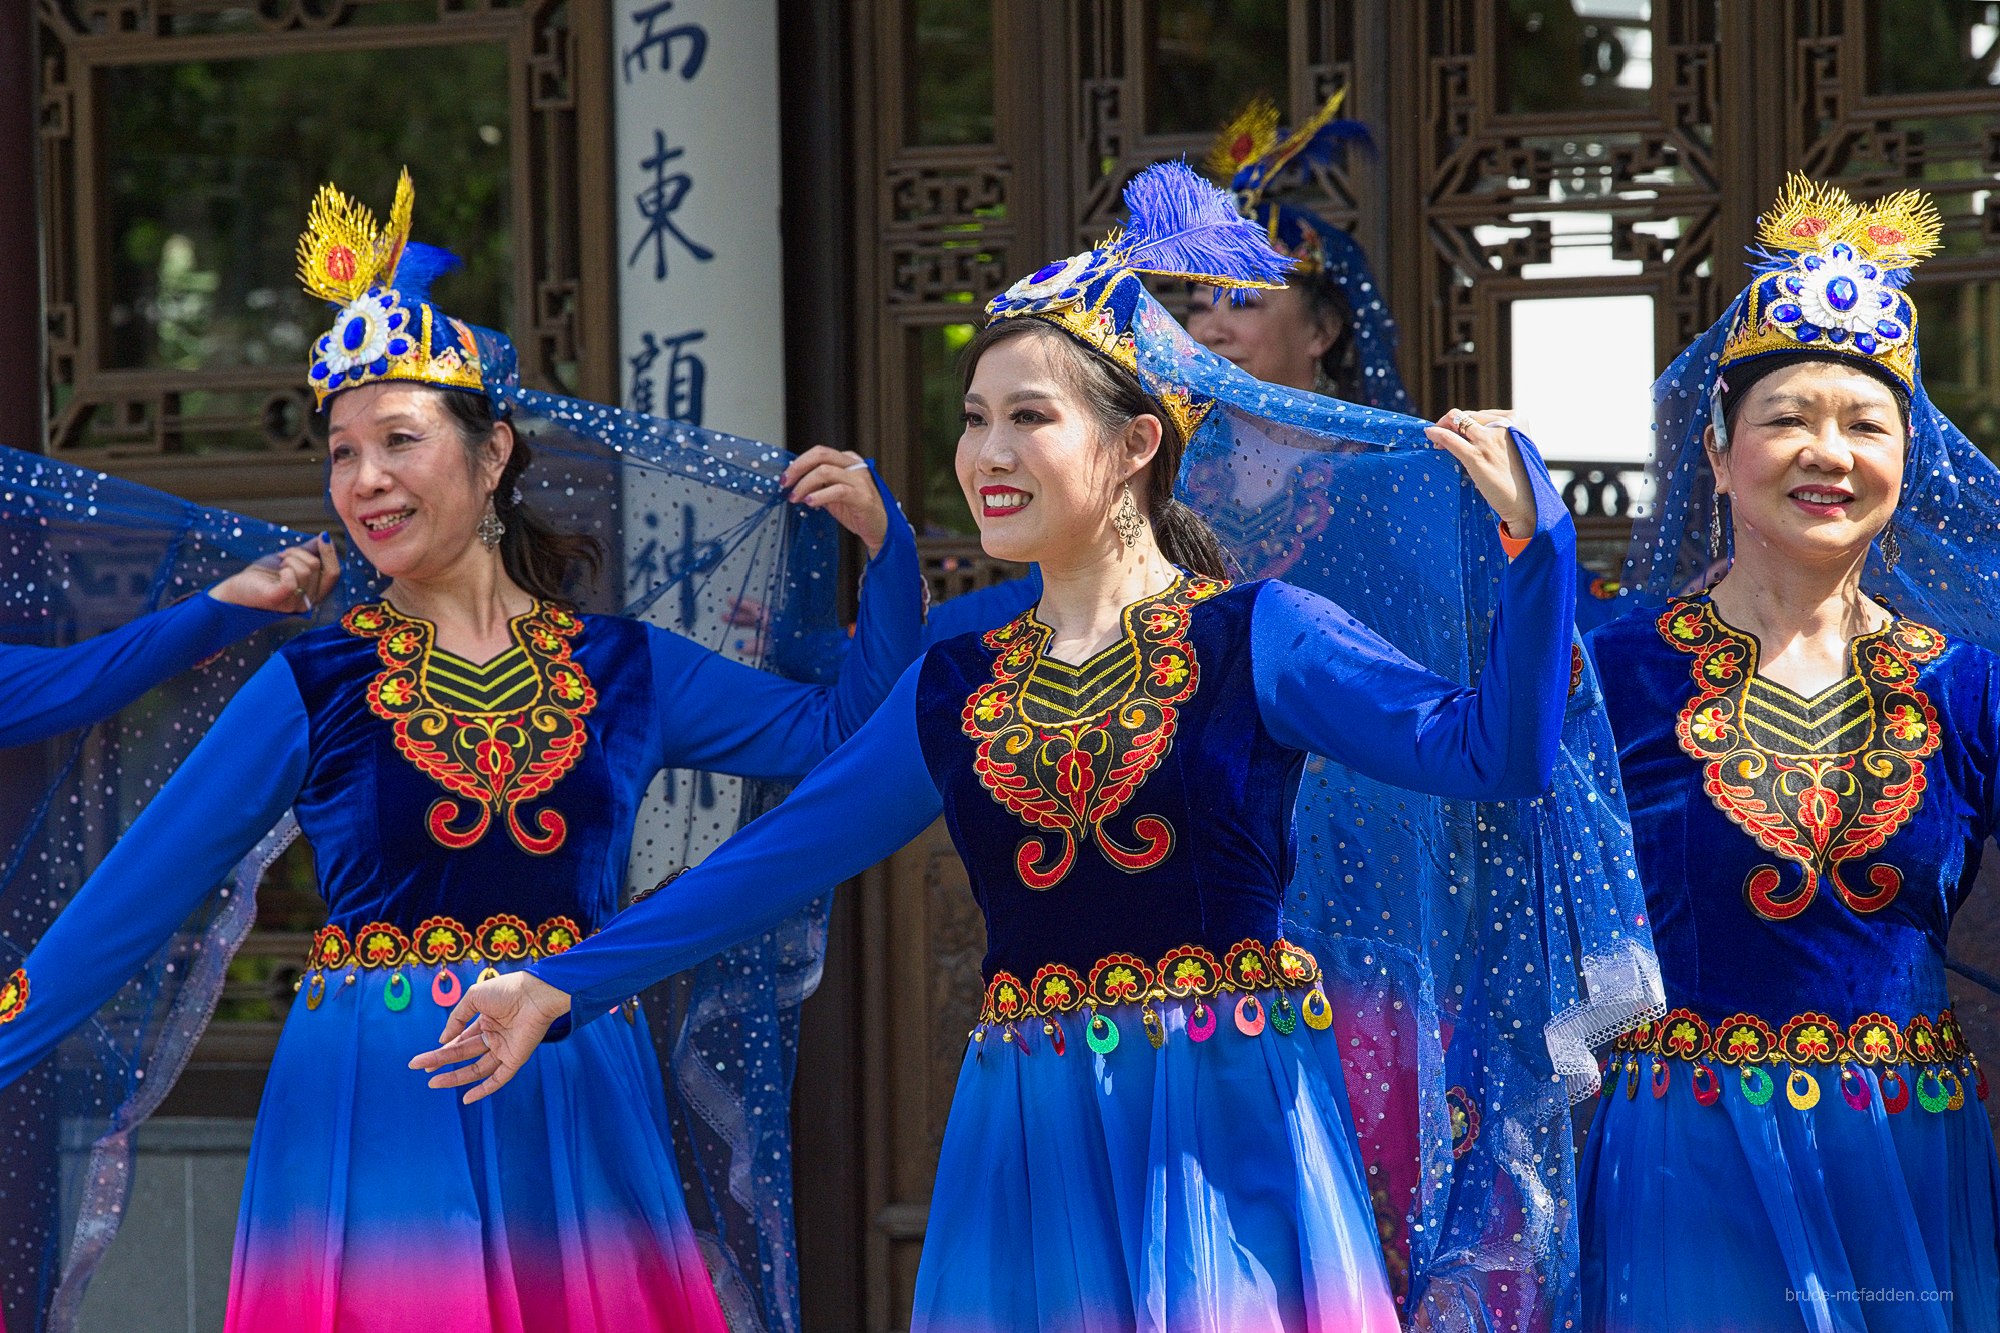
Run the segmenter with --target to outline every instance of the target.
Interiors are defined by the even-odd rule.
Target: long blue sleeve
[[[283,657],[274,657],[250,679],[44,935],[23,965],[29,981],[27,1003],[0,1031],[0,1087],[21,1076],[119,990],[287,811],[306,775],[309,726],[296,684]]]
[[[580,1025],[654,982],[772,927],[805,903],[879,861],[911,840],[938,816],[943,806],[924,760],[916,730],[915,694],[921,661],[904,673],[882,706],[859,732],[809,775],[783,803],[736,834],[696,866],[617,915],[603,930],[569,951],[537,962],[529,970],[573,997],[572,1021]]]
[[[863,572],[857,628],[841,659],[838,681],[825,687],[802,684],[730,660],[668,630],[651,632],[654,696],[659,709],[657,761],[663,766],[707,769],[746,777],[792,779],[802,776],[858,730],[880,704],[902,672],[923,652],[924,589],[913,532],[877,476],[889,517],[888,535]]]
[[[1574,531],[1569,514],[1532,454],[1529,469],[1537,500],[1537,533],[1502,575],[1500,605],[1493,619],[1486,663],[1476,687],[1463,686],[1422,668],[1336,605],[1307,591],[1274,581],[1261,589],[1253,615],[1253,667],[1261,717],[1274,736],[1290,745],[1327,756],[1366,775],[1410,790],[1474,800],[1535,796],[1548,787],[1559,748],[1570,677],[1574,629]]]
[[[48,648],[20,645],[0,646],[0,747],[25,744],[99,721],[115,712],[161,682],[184,671],[253,632],[284,618],[281,614],[226,604],[204,593],[139,618],[118,629],[66,648]]]

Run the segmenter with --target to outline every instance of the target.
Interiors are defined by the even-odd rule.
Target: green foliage
[[[418,186],[414,237],[454,250],[467,266],[439,283],[438,297],[454,315],[504,329],[512,313],[508,75],[505,50],[496,44],[421,50],[325,53],[118,67],[104,71],[104,154],[112,280],[107,317],[108,364],[119,367],[191,369],[296,364],[303,379],[306,347],[329,323],[330,310],[298,289],[292,252],[313,194],[322,181],[333,180],[382,215],[388,210],[398,169],[408,164]]]

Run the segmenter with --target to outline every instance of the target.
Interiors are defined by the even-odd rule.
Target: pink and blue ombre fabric
[[[647,1028],[618,1019],[583,1032],[525,1075],[524,1096],[465,1106],[428,1088],[395,1057],[434,1041],[442,1019],[426,969],[414,1001],[398,1012],[384,1003],[390,972],[369,968],[350,986],[334,981],[316,1011],[297,1005],[284,1029],[259,1118],[239,1219],[227,1318],[231,1331],[436,1329],[444,1333],[573,1333],[621,1330],[721,1333],[726,1328],[682,1200],[657,1064]],[[453,969],[469,987],[483,964],[464,963]]]

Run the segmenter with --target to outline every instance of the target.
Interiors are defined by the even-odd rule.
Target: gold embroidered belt
[[[1314,1030],[1325,1030],[1332,1021],[1331,1007],[1320,985],[1321,969],[1312,954],[1282,940],[1269,945],[1247,939],[1230,948],[1221,959],[1202,946],[1180,946],[1153,963],[1132,954],[1109,954],[1093,965],[1087,976],[1062,963],[1045,964],[1026,985],[1010,972],[997,972],[988,983],[973,1040],[983,1042],[989,1029],[1000,1028],[1003,1043],[1014,1044],[1020,1036],[1017,1024],[1037,1018],[1054,1054],[1063,1055],[1066,1042],[1059,1018],[1089,1010],[1086,1040],[1093,1050],[1107,1055],[1120,1041],[1116,1019],[1103,1010],[1137,1003],[1148,1040],[1158,1049],[1167,1039],[1157,1006],[1170,1001],[1192,1001],[1185,1032],[1191,1041],[1205,1042],[1218,1030],[1216,1007],[1208,1002],[1234,994],[1234,1024],[1244,1036],[1258,1036],[1268,1024],[1282,1035],[1291,1035],[1301,1017]],[[1260,992],[1276,992],[1267,1009]],[[1287,992],[1303,992],[1296,1008]]]
[[[1718,1101],[1725,1085],[1713,1065],[1734,1066],[1742,1095],[1755,1107],[1769,1103],[1776,1089],[1771,1072],[1787,1067],[1786,1097],[1796,1109],[1809,1110],[1819,1102],[1820,1088],[1813,1069],[1834,1070],[1844,1099],[1856,1110],[1866,1110],[1872,1101],[1868,1083],[1856,1067],[1876,1067],[1884,1109],[1893,1114],[1907,1109],[1913,1092],[1922,1108],[1935,1113],[1964,1107],[1966,1081],[1972,1081],[1979,1101],[1988,1099],[1988,1083],[1951,1009],[1933,1019],[1919,1013],[1901,1023],[1874,1012],[1845,1025],[1817,1011],[1799,1014],[1777,1028],[1755,1015],[1737,1014],[1713,1026],[1688,1009],[1674,1009],[1663,1018],[1618,1036],[1605,1072],[1614,1080],[1622,1066],[1627,1099],[1637,1096],[1642,1055],[1651,1056],[1650,1084],[1653,1097],[1665,1097],[1671,1084],[1673,1062],[1684,1062],[1697,1103],[1709,1107]],[[1907,1080],[1901,1071],[1906,1065],[1916,1072]]]
[[[449,916],[432,916],[408,934],[388,922],[369,923],[350,937],[341,927],[329,925],[315,933],[308,961],[308,972],[294,988],[304,990],[308,1009],[317,1009],[324,998],[327,973],[344,972],[343,986],[354,984],[361,969],[385,969],[393,972],[384,991],[385,1002],[393,1011],[407,1008],[412,994],[404,970],[436,969],[431,988],[433,999],[440,1007],[451,1008],[462,994],[462,982],[449,965],[462,962],[486,962],[480,981],[499,974],[493,963],[527,961],[562,953],[583,938],[579,926],[567,916],[550,917],[537,928],[514,914],[495,914],[472,929]]]

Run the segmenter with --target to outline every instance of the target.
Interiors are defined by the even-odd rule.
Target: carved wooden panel
[[[377,170],[396,142],[396,107],[410,108],[430,84],[447,106],[463,102],[457,76],[494,109],[493,123],[475,126],[497,163],[441,148],[436,165],[419,180],[418,237],[459,249],[499,238],[506,255],[467,254],[469,273],[488,261],[505,298],[489,319],[504,313],[528,382],[610,400],[616,376],[611,264],[608,41],[601,7],[558,0],[476,0],[424,8],[382,0],[272,0],[249,6],[214,0],[44,0],[37,6],[48,415],[48,451],[187,495],[314,527],[322,522],[319,428],[303,383],[304,315],[281,277],[272,247],[288,249],[313,183],[340,168]],[[127,152],[135,90],[177,95],[185,121],[148,140],[139,163],[169,181],[131,216],[134,162]],[[227,117],[265,140],[311,127],[328,160],[302,160],[272,143],[238,150],[238,178],[207,178],[219,155],[200,156],[202,134]],[[199,263],[186,236],[170,236],[134,292],[129,248],[149,246],[176,226],[143,213],[191,204],[164,198],[182,185],[200,192],[195,222],[227,228]],[[277,69],[364,71],[365,77],[290,88],[270,105],[236,106],[228,93],[243,86],[270,94]],[[283,217],[246,206],[274,162],[304,186]],[[247,294],[230,287],[256,254],[263,284]],[[464,204],[497,178],[501,194],[470,217]],[[214,332],[234,319],[247,333]],[[259,338],[260,308],[272,335]]]

